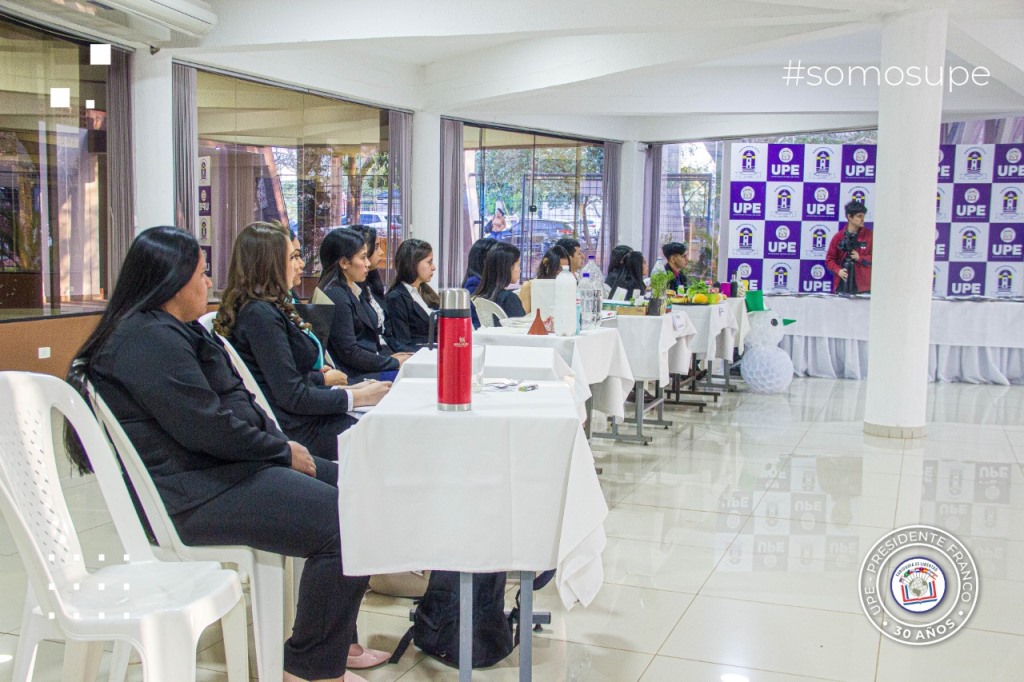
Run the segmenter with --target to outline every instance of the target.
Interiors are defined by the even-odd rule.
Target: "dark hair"
[[[570,258],[574,255],[575,251],[581,247],[580,243],[577,239],[570,237],[564,237],[556,241],[556,245],[562,248]]]
[[[377,249],[378,234],[375,228],[361,224],[349,225],[348,228],[361,234],[363,237],[367,246],[368,251],[367,256],[371,258]]]
[[[86,384],[92,359],[100,352],[121,323],[135,313],[159,309],[176,295],[193,277],[200,260],[200,246],[191,234],[174,227],[162,226],[148,229],[138,235],[129,248],[108,304],[97,326],[75,355],[66,376],[67,382],[86,398]],[[70,458],[82,474],[91,472],[91,465],[72,428],[68,425],[65,429],[65,440]]]
[[[482,296],[493,301],[497,299],[498,294],[506,289],[511,282],[511,271],[513,266],[521,257],[520,249],[512,244],[504,242],[497,242],[495,246],[488,252],[485,261],[480,283],[473,295]]]
[[[483,238],[477,240],[471,247],[467,257],[467,268],[463,283],[463,289],[471,275],[481,278],[487,253],[499,242],[492,238]]]
[[[340,258],[352,259],[366,244],[365,237],[358,231],[348,228],[338,228],[327,234],[321,244],[319,254],[322,272],[316,287],[324,291],[335,285],[339,279],[345,279],[339,265]]]
[[[245,227],[239,234],[235,241],[229,266],[227,282],[220,307],[213,326],[219,335],[231,337],[239,312],[252,301],[266,301],[283,311],[299,328],[308,329],[309,325],[299,316],[290,300],[290,283],[287,268],[287,256],[291,249],[288,233],[281,225],[257,221]]]
[[[615,277],[609,277],[608,284],[613,293],[616,288],[627,290],[627,295],[632,291],[638,290],[642,293],[645,288],[643,273],[644,256],[640,251],[632,251],[624,257],[622,266],[616,273]]]
[[[380,272],[380,268],[371,268],[365,280],[358,284],[363,292],[370,292],[376,297],[382,299],[385,295],[385,287]],[[358,232],[363,235],[367,246],[367,257],[371,258],[377,250],[379,236],[376,229],[367,225],[357,224],[349,226],[349,228]]]
[[[662,245],[662,252],[666,260],[670,259],[673,255],[679,255],[688,256],[688,249],[684,244],[677,242],[670,242]]]
[[[856,215],[862,213],[866,214],[867,208],[864,203],[854,200],[845,205],[845,215],[848,216]]]
[[[396,276],[390,290],[396,289],[403,283],[411,285],[418,277],[418,264],[432,254],[432,248],[430,244],[423,240],[409,238],[402,242],[396,251],[395,260]],[[427,282],[422,282],[419,287],[419,292],[428,306],[435,309],[439,308],[440,302],[440,297],[430,286]]]
[[[544,255],[537,267],[536,275],[536,279],[555,279],[561,271],[561,259],[569,259],[563,248],[556,246],[552,246]]]
[[[632,247],[625,245],[618,245],[612,249],[609,258],[607,277],[610,280],[613,274],[617,272],[622,266],[623,260],[627,254],[633,251]]]

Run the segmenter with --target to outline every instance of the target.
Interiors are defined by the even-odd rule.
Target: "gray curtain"
[[[619,230],[618,219],[620,203],[620,187],[622,143],[614,142],[604,142],[604,159],[602,193],[602,215],[601,250],[606,254],[617,245]]]
[[[400,217],[402,227],[400,240],[389,231],[388,258],[390,268],[399,241],[408,237],[408,224],[411,217],[411,194],[410,190],[411,178],[412,140],[412,113],[390,110],[388,114],[389,142],[388,155],[389,211],[391,215]]]
[[[111,64],[108,70],[107,133],[107,193],[108,217],[107,281],[106,290],[108,298],[115,285],[128,249],[134,238],[135,228],[132,106],[131,101],[132,55],[127,51],[114,47],[111,52]]]
[[[176,226],[196,235],[197,198],[196,193],[196,168],[198,153],[198,112],[196,88],[196,68],[179,64],[173,64],[172,71],[173,105],[173,134],[175,177],[175,204]]]
[[[643,252],[652,269],[657,258],[658,237],[661,207],[661,184],[663,144],[656,143],[648,146],[645,158],[644,177],[643,238]]]
[[[465,183],[463,140],[463,122],[441,118],[440,239],[439,252],[441,264],[441,287],[455,287],[460,285],[465,271],[467,253],[466,242],[469,238],[468,229],[468,210],[465,200]]]

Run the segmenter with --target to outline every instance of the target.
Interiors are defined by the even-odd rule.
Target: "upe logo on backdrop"
[[[1014,269],[1005,266],[1004,268],[997,270],[996,281],[997,295],[1012,295],[1013,291],[1013,287]]]
[[[778,264],[773,269],[772,273],[774,289],[778,290],[783,289],[788,289],[790,274],[790,267],[784,264]]]
[[[982,174],[982,163],[984,156],[982,149],[977,148],[972,148],[967,151],[965,156],[966,164],[965,175],[972,176],[980,177]]]
[[[811,231],[812,243],[812,250],[816,252],[825,252],[827,249],[828,231],[823,226],[814,226]]]
[[[1012,187],[1004,190],[1000,196],[1000,205],[1002,218],[1013,218],[1017,216],[1019,208],[1020,192],[1018,188]]]
[[[738,247],[740,252],[752,252],[754,249],[753,241],[754,233],[754,227],[749,224],[743,224],[738,227]]]
[[[1011,148],[1006,151],[1005,158],[1006,164],[998,164],[996,171],[997,177],[1024,177],[1024,165],[1021,165],[1022,155],[1021,150],[1017,148]]]
[[[208,178],[208,162],[205,160],[203,160],[200,165],[200,181],[206,181]]]
[[[786,176],[798,178],[801,169],[800,164],[793,164],[794,152],[790,147],[785,147],[778,151],[778,158],[780,162],[771,166],[770,173],[773,176]]]
[[[814,151],[814,176],[826,177],[831,175],[832,154],[830,150],[826,148],[820,148]]]
[[[776,192],[776,212],[780,214],[791,214],[793,211],[792,200],[793,194],[792,189],[788,186],[780,186]]]
[[[968,266],[964,266],[966,267],[961,268],[959,275],[961,280],[966,283],[972,282],[975,276],[975,272],[973,268]]]
[[[984,219],[987,213],[986,206],[978,204],[981,194],[978,189],[971,187],[964,192],[963,199],[969,205],[959,204],[956,208],[956,215],[962,217],[975,217]]]
[[[753,187],[747,185],[742,188],[740,192],[741,202],[733,202],[732,208],[733,214],[740,216],[745,215],[760,214],[761,210],[761,203],[753,203],[756,193]]]
[[[977,254],[978,238],[979,238],[978,231],[973,227],[967,227],[960,230],[960,251],[964,257],[971,257]]]
[[[851,177],[874,177],[874,165],[864,165],[869,157],[868,151],[862,148],[857,148],[853,154],[853,159],[856,165],[847,165],[844,169],[845,175]]]
[[[889,639],[911,645],[929,645],[945,640],[964,627],[973,612],[979,593],[979,578],[976,565],[968,549],[955,537],[947,531],[927,526],[909,526],[889,532],[869,550],[861,566],[859,588],[861,607],[873,626]]]
[[[834,217],[836,212],[835,206],[828,203],[830,196],[829,190],[825,187],[819,187],[814,190],[813,197],[813,202],[807,202],[805,211],[808,216]]]
[[[821,279],[825,276],[826,270],[821,264],[817,264],[812,267],[811,272],[811,276],[815,279]]]
[[[769,254],[788,254],[795,257],[797,254],[797,243],[788,241],[793,231],[787,225],[781,225],[775,228],[773,240],[769,240],[767,244],[767,250]]]
[[[751,266],[747,263],[743,263],[737,268],[737,272],[740,278],[744,279],[749,277],[752,272]]]
[[[1004,260],[1008,257],[1015,257],[1020,258],[1024,253],[1024,246],[1013,243],[1016,238],[1016,231],[1013,227],[1007,226],[1000,231],[999,238],[1002,243],[993,243],[991,246],[991,257]]]
[[[753,147],[744,147],[740,152],[741,167],[740,172],[741,175],[756,175],[757,171],[757,149]]]

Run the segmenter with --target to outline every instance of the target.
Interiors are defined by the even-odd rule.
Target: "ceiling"
[[[992,74],[989,85],[958,88],[944,96],[944,119],[955,120],[1023,113],[1024,97],[1024,0],[611,0],[379,0],[375,2],[348,0],[207,0],[217,16],[216,28],[199,40],[176,38],[162,45],[178,59],[306,87],[363,102],[478,121],[607,139],[680,140],[837,128],[873,127],[877,124],[878,86],[786,88],[782,67],[800,59],[805,66],[879,66],[883,29],[893,15],[939,8],[949,9],[946,66],[985,67]]]

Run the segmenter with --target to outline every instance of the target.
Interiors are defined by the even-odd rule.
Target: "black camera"
[[[857,236],[845,230],[837,248],[845,254],[842,263],[842,267],[847,270],[848,275],[846,279],[840,281],[839,286],[838,293],[842,293],[853,294],[857,293],[857,286],[854,265],[855,261],[850,254],[866,244],[857,240]]]
[[[843,236],[838,245],[839,250],[847,252],[847,258],[849,258],[849,253],[858,249],[865,244],[858,241],[856,235],[849,233],[851,232],[846,231]]]

